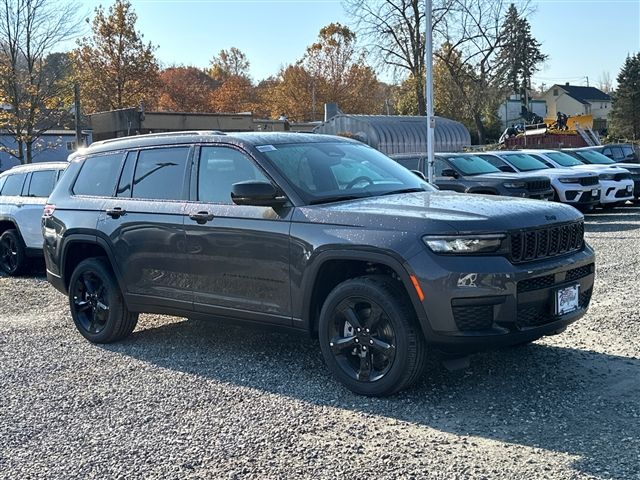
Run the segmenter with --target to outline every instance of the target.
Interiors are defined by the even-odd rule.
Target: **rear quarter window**
[[[105,196],[113,196],[119,175],[123,156],[121,152],[103,155],[87,157],[84,161],[79,174],[75,182],[72,190],[74,195],[93,196],[103,197]]]

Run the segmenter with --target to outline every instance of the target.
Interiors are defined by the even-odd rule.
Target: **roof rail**
[[[90,145],[103,145],[115,142],[133,138],[137,138],[141,137],[148,138],[160,137],[169,136],[178,136],[199,135],[203,136],[208,135],[227,135],[223,132],[218,130],[196,130],[192,131],[185,131],[167,132],[153,133],[129,136],[124,137],[120,137],[94,142]]]

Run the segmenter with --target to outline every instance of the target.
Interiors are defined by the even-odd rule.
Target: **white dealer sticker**
[[[272,145],[262,145],[256,147],[257,150],[264,153],[265,152],[274,151],[277,149]]]

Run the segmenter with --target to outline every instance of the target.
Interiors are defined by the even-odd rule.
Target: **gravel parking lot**
[[[640,276],[640,208],[631,207],[588,216],[587,238],[598,254],[596,289],[588,315],[561,335],[544,339],[528,346],[475,355],[469,368],[449,373],[436,360],[419,386],[389,399],[370,399],[353,395],[337,384],[323,366],[318,343],[302,336],[145,314],[130,340],[109,346],[90,345],[74,329],[64,297],[48,285],[40,269],[32,277],[14,278],[0,277],[0,478],[220,478],[224,479],[309,478],[541,478],[566,479],[587,478],[640,479],[640,323],[638,283]]]

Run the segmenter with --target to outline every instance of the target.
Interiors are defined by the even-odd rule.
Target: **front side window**
[[[481,155],[481,159],[482,158],[493,165],[495,167],[499,169],[506,167],[508,167],[508,164],[503,160],[502,159],[492,155]]]
[[[202,147],[200,155],[198,173],[198,201],[223,204],[232,204],[231,195],[232,188],[234,183],[253,180],[269,182],[268,178],[255,166],[251,160],[239,151],[229,147]]]
[[[42,171],[35,171],[32,173],[29,187],[28,196],[33,197],[48,197],[52,191],[56,180],[58,171],[56,170],[44,170]]]
[[[462,172],[464,176],[469,176],[492,173],[500,173],[500,170],[479,156],[473,155],[463,155],[465,156],[448,157],[449,162],[455,166],[455,168]]]
[[[617,147],[611,147],[613,159],[615,161],[620,161],[624,159],[624,155],[621,148]]]
[[[2,196],[20,196],[22,191],[23,185],[26,178],[26,173],[16,174],[7,176],[1,192]]]
[[[154,199],[177,200],[183,198],[183,190],[184,178],[190,147],[171,147],[146,150],[140,151],[134,174],[132,197],[142,199]]]
[[[635,154],[634,149],[630,146],[623,146],[622,148],[624,157],[626,158],[635,156]]]
[[[363,144],[344,142],[308,142],[302,143],[273,145],[258,147],[272,164],[276,167],[303,199],[306,203],[321,203],[345,199],[360,198],[410,191],[429,191],[433,188],[411,172],[380,152]]]
[[[438,177],[440,177],[444,176],[442,172],[446,169],[451,169],[451,168],[444,160],[437,158],[434,161],[434,175]]]
[[[1,194],[3,186],[7,177],[8,176],[3,176],[5,177],[0,177],[0,194]]]
[[[401,158],[395,159],[399,164],[410,170],[417,170],[419,169],[420,159],[419,157],[408,157],[406,158]]]
[[[122,152],[91,156],[85,159],[80,172],[73,186],[73,193],[76,195],[104,197],[113,195],[121,165],[122,156]]]

